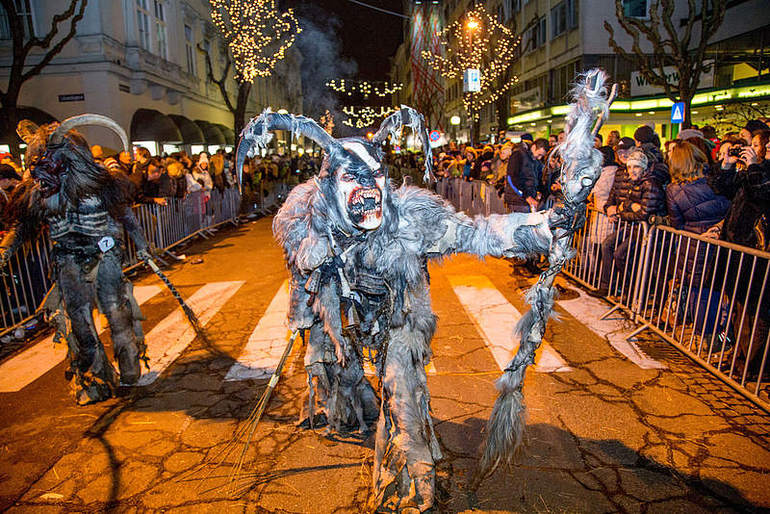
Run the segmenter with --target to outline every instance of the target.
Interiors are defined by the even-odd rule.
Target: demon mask
[[[37,182],[44,197],[49,197],[59,192],[62,188],[73,160],[85,159],[93,164],[93,158],[85,139],[72,129],[84,125],[96,125],[108,128],[117,133],[121,140],[124,149],[128,149],[128,139],[124,130],[114,121],[104,116],[96,114],[84,114],[66,119],[60,124],[55,123],[39,126],[28,120],[22,120],[17,127],[17,133],[27,145],[26,160],[33,179]]]
[[[266,111],[249,123],[242,132],[237,151],[236,165],[240,182],[242,166],[247,156],[252,157],[259,148],[265,148],[272,138],[271,130],[290,130],[294,136],[302,135],[311,139],[322,147],[326,153],[320,176],[322,192],[329,198],[333,198],[343,227],[361,230],[373,230],[380,227],[386,214],[388,202],[387,174],[382,147],[389,135],[400,136],[402,127],[407,126],[420,136],[426,158],[426,180],[432,179],[432,159],[423,117],[412,108],[402,106],[400,110],[385,119],[371,141],[361,138],[334,139],[312,119],[288,114],[279,114]]]

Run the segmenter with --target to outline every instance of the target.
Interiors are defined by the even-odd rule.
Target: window
[[[185,42],[186,56],[187,72],[192,75],[195,75],[195,65],[194,42],[193,31],[192,27],[188,25],[184,25]]]
[[[643,18],[648,18],[648,0],[623,0],[624,15],[628,17]]]
[[[30,0],[13,0],[15,5],[17,15],[21,22],[24,32],[24,37],[25,41],[35,36],[34,23],[32,10],[30,6]],[[6,40],[12,38],[8,14],[2,6],[0,6],[0,40]]]
[[[162,0],[154,0],[155,25],[158,48],[158,55],[165,59],[168,57],[167,44],[167,38],[165,14],[165,8]]]
[[[566,7],[567,21],[567,28],[570,30],[577,28],[579,24],[579,19],[578,0],[565,0]]]
[[[565,1],[561,2],[551,9],[551,37],[552,39],[560,35],[566,31],[567,25],[567,6]]]
[[[528,38],[527,47],[532,50],[536,49],[544,45],[546,41],[546,17],[544,16],[538,20],[528,32]]]
[[[146,50],[151,51],[150,41],[149,14],[147,4],[147,0],[136,0],[137,25],[139,45]]]
[[[211,47],[210,40],[208,39],[204,39],[202,43],[202,47],[205,55],[210,59],[211,53]],[[207,80],[209,82],[211,82],[210,78],[208,75],[208,68],[206,72]]]

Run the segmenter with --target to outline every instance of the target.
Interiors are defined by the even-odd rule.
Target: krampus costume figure
[[[3,265],[24,242],[37,236],[47,224],[53,248],[52,261],[56,285],[46,300],[45,306],[53,315],[58,337],[67,340],[70,365],[68,373],[76,400],[80,404],[102,401],[113,395],[118,383],[133,384],[141,377],[140,359],[144,357],[145,345],[140,323],[141,315],[132,293],[131,283],[124,278],[122,270],[124,228],[135,244],[141,258],[148,257],[145,238],[131,210],[130,185],[126,179],[113,175],[94,161],[87,143],[73,128],[80,125],[102,125],[117,132],[126,151],[128,147],[127,135],[117,123],[100,115],[87,114],[70,118],[61,123],[39,127],[26,120],[19,124],[18,133],[28,145],[26,157],[32,178],[21,183],[13,194],[8,215],[12,228],[0,244],[0,261]],[[119,379],[97,335],[92,314],[95,305],[106,315],[110,326],[115,355],[120,371]]]
[[[304,117],[266,112],[250,122],[241,135],[237,159],[239,173],[246,156],[269,142],[272,130],[284,130],[313,139],[326,153],[319,177],[295,187],[273,221],[274,234],[283,247],[291,275],[290,328],[310,331],[305,358],[309,389],[306,416],[311,427],[323,415],[332,430],[366,429],[368,421],[378,416],[373,480],[373,508],[379,511],[428,510],[434,503],[435,463],[441,456],[430,415],[430,399],[424,367],[431,358],[430,342],[436,326],[436,317],[431,310],[427,261],[456,253],[524,258],[529,255],[548,253],[554,245],[553,232],[557,226],[572,230],[574,218],[582,219],[579,208],[469,218],[426,189],[405,186],[395,190],[389,182],[382,147],[389,134],[396,135],[406,125],[422,138],[426,160],[426,178],[431,176],[432,157],[422,116],[410,108],[406,107],[387,118],[370,142],[360,138],[334,139],[313,121]],[[363,374],[362,363],[368,359],[374,362],[380,378],[379,399]],[[589,192],[595,180],[600,160],[588,150],[592,176],[577,178]],[[489,450],[493,464],[514,447],[491,444]],[[499,423],[493,429],[511,432],[520,428]],[[594,138],[581,133],[591,148]],[[602,91],[602,84],[593,84],[595,91]],[[586,111],[593,121],[592,107]]]

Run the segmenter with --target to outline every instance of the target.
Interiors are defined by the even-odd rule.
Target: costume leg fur
[[[117,375],[104,350],[102,343],[97,335],[92,314],[93,306],[93,283],[89,281],[88,272],[78,261],[79,257],[70,254],[61,256],[57,259],[58,283],[65,305],[67,314],[70,319],[72,331],[70,350],[71,368],[74,374],[72,385],[77,402],[82,404],[106,400],[111,396],[118,383]]]

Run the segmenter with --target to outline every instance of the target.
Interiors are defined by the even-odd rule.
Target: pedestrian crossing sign
[[[671,114],[671,123],[683,123],[684,119],[684,115],[685,109],[684,102],[677,102],[672,105]]]

